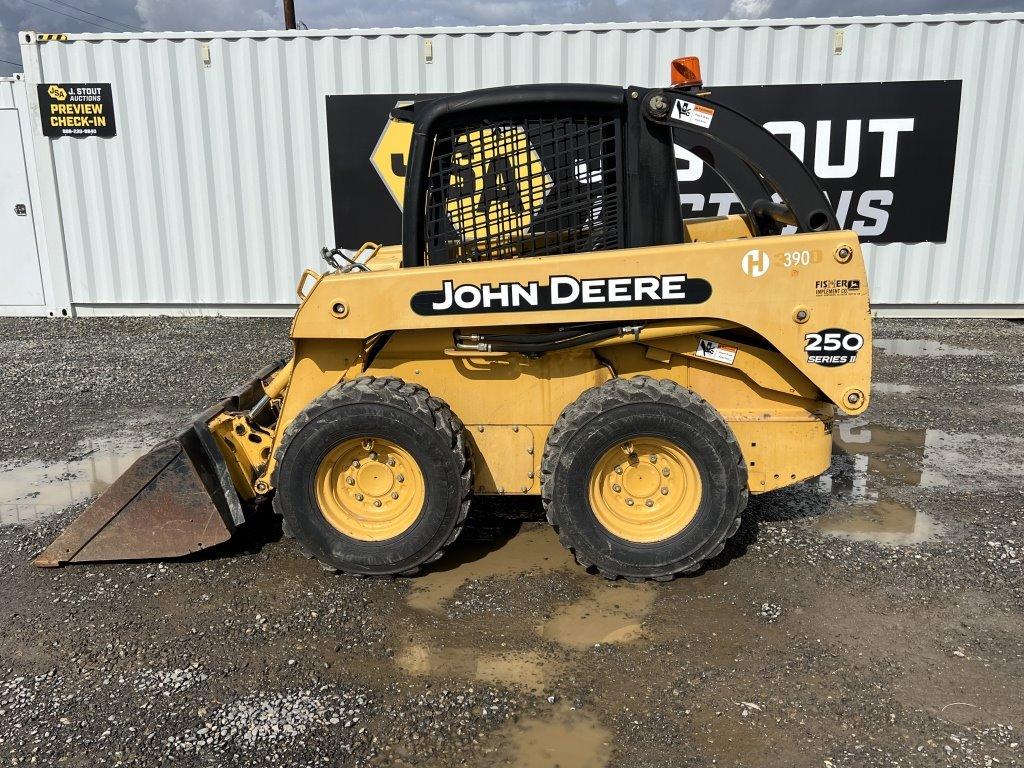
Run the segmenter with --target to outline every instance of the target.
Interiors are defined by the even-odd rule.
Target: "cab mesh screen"
[[[424,221],[427,256],[430,263],[597,251],[623,247],[622,186],[620,168],[620,122],[618,117],[575,115],[569,117],[539,116],[461,124],[437,133],[429,174]]]

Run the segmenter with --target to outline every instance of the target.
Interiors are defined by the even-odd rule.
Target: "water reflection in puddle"
[[[844,512],[818,518],[812,527],[832,535],[894,546],[919,543],[942,534],[942,526],[931,517],[890,497],[887,490],[894,487],[926,490],[951,486],[966,489],[986,487],[996,478],[1015,478],[1019,467],[1007,458],[1020,454],[1024,441],[1013,438],[948,433],[940,430],[922,429],[903,430],[870,423],[860,418],[836,423],[832,468],[814,482],[820,491],[853,508]]]
[[[506,577],[529,572],[548,572],[559,569],[576,567],[571,554],[561,546],[554,531],[547,524],[522,529],[508,541],[463,545],[457,544],[431,570],[416,578],[412,589],[406,600],[411,607],[432,612],[439,611],[461,586],[473,580],[495,577]]]
[[[36,521],[58,512],[73,504],[100,494],[137,459],[149,449],[110,441],[95,441],[85,444],[86,457],[76,460],[51,462],[34,461],[18,465],[7,464],[0,468],[0,524],[26,523]]]
[[[890,355],[917,357],[950,356],[968,356],[991,355],[991,351],[972,348],[957,347],[933,340],[919,339],[877,339],[873,340],[873,346],[885,354]]]
[[[586,714],[565,708],[560,708],[547,717],[524,719],[509,727],[506,733],[512,757],[507,764],[522,768],[598,768],[607,764],[610,754],[611,733],[594,718]]]
[[[934,539],[942,533],[942,526],[925,513],[916,511],[898,502],[890,500],[880,500],[875,504],[836,515],[818,517],[812,527],[826,534],[855,541],[866,541],[891,546],[903,546],[917,544]]]
[[[419,676],[434,676],[468,678],[491,683],[504,684],[534,692],[540,692],[548,682],[554,661],[544,659],[540,653],[532,651],[513,651],[497,653],[485,653],[473,648],[455,647],[430,647],[420,644],[410,644],[397,655],[395,660],[398,667],[408,674]]]
[[[510,577],[528,573],[537,574],[560,570],[582,573],[569,552],[562,547],[554,530],[545,523],[523,528],[509,540],[457,546],[432,570],[417,578],[405,601],[415,609],[436,613],[453,597],[461,586],[473,580]],[[651,584],[610,583],[604,580],[588,578],[589,590],[585,596],[561,607],[536,630],[542,637],[574,649],[586,648],[598,643],[630,642],[642,636],[642,622],[650,610],[658,590]],[[476,668],[482,657],[467,651],[461,659],[458,651],[447,653],[443,663],[432,654],[412,649],[409,656],[399,659],[399,664],[409,671],[426,666],[442,670],[446,664],[451,672],[457,671],[452,664],[466,672]]]
[[[623,643],[635,640],[643,634],[642,622],[649,612],[657,593],[657,588],[650,584],[598,584],[588,596],[564,607],[538,628],[539,634],[546,639],[553,640],[568,647],[580,649],[600,643]]]

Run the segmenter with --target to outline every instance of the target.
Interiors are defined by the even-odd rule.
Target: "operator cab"
[[[786,227],[798,233],[839,229],[834,212],[814,177],[786,146],[752,120],[714,100],[702,84],[696,57],[674,60],[670,89],[561,84],[502,87],[443,97],[394,110],[392,118],[414,122],[404,200],[403,267],[468,261],[554,255],[776,234]],[[679,146],[694,154],[724,181],[740,202],[745,215],[684,220],[680,206],[677,157]]]

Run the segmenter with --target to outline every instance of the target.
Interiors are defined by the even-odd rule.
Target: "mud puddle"
[[[86,454],[82,459],[52,462],[33,461],[18,465],[6,465],[0,469],[0,524],[30,523],[57,513],[73,504],[100,494],[137,459],[147,452],[148,448],[133,446],[111,440],[99,440],[86,443],[80,453]]]
[[[833,467],[819,479],[821,489],[844,501],[855,503],[875,501],[888,485],[909,486],[926,490],[951,486],[979,489],[989,486],[993,479],[1016,478],[1020,467],[1006,457],[1017,455],[1024,447],[1024,439],[966,433],[952,433],[934,429],[898,429],[857,418],[837,422],[833,436]]]
[[[596,644],[632,642],[643,635],[643,621],[650,612],[657,593],[657,587],[651,584],[612,584],[599,583],[588,596],[565,606],[537,628],[538,633],[543,637],[571,648],[582,649]]]
[[[561,545],[554,531],[547,524],[524,528],[507,540],[455,545],[431,570],[416,578],[414,587],[407,597],[408,606],[421,610],[438,613],[445,603],[452,598],[461,586],[471,581],[495,577],[501,578],[532,572],[542,573],[577,567],[571,555]]]
[[[431,647],[419,644],[411,644],[396,655],[395,661],[398,667],[408,674],[419,676],[454,677],[507,685],[531,692],[541,692],[549,682],[554,670],[554,662],[544,659],[540,653],[532,651],[512,651],[496,653],[483,653],[474,648],[450,647]]]
[[[867,508],[857,508],[841,514],[824,516],[815,520],[813,527],[823,533],[854,541],[865,541],[890,546],[905,546],[918,544],[938,538],[943,530],[942,526],[929,515],[892,500],[881,500]]]
[[[590,715],[566,708],[559,708],[547,717],[523,719],[505,731],[510,755],[503,760],[496,761],[498,765],[511,765],[519,768],[600,768],[608,763],[610,757],[612,733]]]
[[[939,341],[922,339],[874,339],[873,347],[888,355],[917,357],[957,356],[961,357],[991,355],[991,351],[972,348],[959,347],[945,344]]]
[[[966,489],[981,489],[1000,479],[1007,480],[1017,477],[1018,467],[1005,457],[1019,454],[1024,442],[1017,438],[989,437],[967,433],[951,433],[933,429],[897,429],[856,418],[837,423],[833,439],[833,460],[831,469],[817,480],[818,489],[840,503],[850,505],[852,509],[818,518],[812,526],[821,532],[846,538],[892,546],[910,545],[930,540],[942,534],[943,528],[939,522],[892,497],[895,490],[919,489],[924,491],[951,486]]]

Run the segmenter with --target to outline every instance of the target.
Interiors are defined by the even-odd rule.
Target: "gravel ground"
[[[1021,530],[1024,392],[1024,327],[1010,321],[877,321],[874,400],[865,418],[837,423],[835,464],[829,476],[753,499],[737,538],[700,574],[662,585],[612,584],[583,572],[560,550],[531,501],[477,504],[455,548],[424,577],[383,581],[332,577],[301,556],[269,518],[210,556],[175,562],[34,569],[28,562],[83,506],[80,502],[41,520],[0,526],[0,565],[7,608],[0,620],[0,760],[13,765],[294,765],[673,766],[1002,766],[1024,764],[1024,645],[1024,534]],[[5,344],[0,386],[11,404],[0,430],[0,464],[11,467],[88,457],[91,442],[111,437],[142,443],[156,440],[269,360],[289,353],[284,319],[0,319]]]

